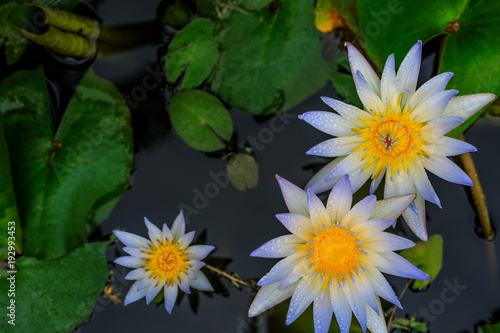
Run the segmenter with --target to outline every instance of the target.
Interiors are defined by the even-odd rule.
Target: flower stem
[[[251,284],[233,276],[229,274],[210,265],[203,266],[210,270],[229,279],[237,284],[245,285],[246,286],[251,287]]]
[[[461,160],[464,166],[465,171],[474,183],[474,186],[471,187],[471,191],[473,200],[476,207],[481,229],[485,239],[491,241],[493,238],[493,230],[487,208],[485,195],[484,195],[479,179],[472,157],[470,153],[465,153],[460,155]],[[465,138],[463,134],[462,134],[457,138],[465,142]]]
[[[398,298],[401,302],[401,300],[405,293],[408,289],[410,285],[414,280],[415,279],[409,279],[400,294]],[[387,331],[390,331],[391,324],[393,320],[397,307],[395,306],[394,306],[388,320],[387,327]]]

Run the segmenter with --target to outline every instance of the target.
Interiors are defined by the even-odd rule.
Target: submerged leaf
[[[62,256],[77,247],[97,226],[108,214],[117,199],[128,185],[133,156],[132,149],[132,134],[130,124],[130,112],[116,87],[111,83],[95,76],[92,72],[88,72],[77,87],[55,135],[52,125],[50,103],[43,71],[19,71],[0,82],[0,111],[6,136],[19,215],[25,229],[24,255],[40,258],[50,258]]]
[[[399,254],[405,258],[417,267],[429,275],[432,278],[429,280],[413,280],[412,289],[421,290],[435,279],[442,267],[443,249],[443,238],[439,235],[433,235],[425,242],[419,242],[411,248],[401,251]]]
[[[326,64],[321,55],[321,46],[318,32],[314,25],[313,1],[304,0],[282,1],[279,6],[268,6],[260,11],[244,12],[233,10],[227,19],[221,22],[219,37],[221,53],[219,63],[213,76],[212,87],[223,100],[235,107],[256,114],[269,114],[288,109],[301,102],[321,88],[327,79]]]
[[[184,90],[173,96],[170,102],[170,117],[173,127],[186,144],[196,149],[209,152],[219,150],[225,147],[224,141],[228,141],[232,138],[233,126],[232,121],[230,116],[224,105],[214,96],[208,93],[197,90]]]
[[[16,331],[25,332],[55,333],[72,331],[76,325],[88,318],[108,278],[108,267],[105,254],[107,242],[82,245],[68,255],[55,260],[41,260],[25,257],[17,259],[18,272],[12,275],[15,279],[15,298],[2,297],[2,308],[5,309],[8,305],[9,300],[15,300],[15,323]],[[4,295],[8,295],[10,281],[2,277],[0,281],[0,292]],[[0,331],[9,332],[11,326],[8,322],[11,318],[7,317],[0,324]]]
[[[247,188],[251,189],[257,186],[258,180],[258,165],[252,156],[245,154],[241,153],[237,153],[230,156],[227,163],[227,173],[232,185],[236,188],[241,191],[245,191]]]
[[[182,84],[180,89],[188,89],[198,87],[209,75],[217,60],[218,55],[217,46],[217,41],[214,32],[214,26],[209,20],[203,19],[198,19],[190,23],[182,30],[176,34],[169,46],[168,52],[165,59],[165,67],[167,82],[174,84],[185,69],[185,73]]]
[[[500,322],[498,322],[494,324],[484,325],[478,326],[477,333],[500,333]]]

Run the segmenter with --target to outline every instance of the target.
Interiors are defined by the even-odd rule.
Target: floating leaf
[[[401,62],[405,54],[417,40],[427,41],[437,36],[447,34],[446,39],[442,47],[439,72],[452,71],[455,75],[446,88],[453,88],[458,89],[461,95],[482,92],[488,92],[500,94],[500,85],[497,79],[500,75],[500,51],[497,46],[500,41],[500,27],[497,23],[497,19],[500,14],[500,2],[489,0],[446,0],[438,2],[429,1],[419,2],[388,2],[384,0],[358,0],[358,9],[359,27],[366,52],[381,72],[388,55],[394,52],[397,64]],[[466,129],[484,112],[484,108],[447,135],[455,138]],[[396,31],[405,31],[404,34],[393,33]]]
[[[14,190],[12,180],[9,153],[8,151],[3,129],[2,123],[0,120],[0,188],[2,189],[0,193],[0,230],[4,230],[0,235],[0,260],[5,260],[8,256],[8,250],[9,240],[11,240],[15,245],[16,252],[20,253],[22,248],[22,243],[21,222],[19,218]]]
[[[443,249],[443,238],[439,235],[433,235],[425,242],[419,242],[411,248],[401,251],[399,254],[404,257],[413,264],[431,277],[431,280],[413,280],[412,289],[421,290],[435,279],[442,267]]]
[[[181,29],[186,26],[189,22],[191,18],[191,14],[189,8],[183,2],[176,1],[172,3],[167,3],[165,10],[162,20],[162,24],[167,24],[171,26],[176,29]]]
[[[282,1],[280,6],[264,8],[260,11],[244,13],[236,10],[231,11],[229,17],[221,23],[219,38],[221,54],[218,66],[212,80],[212,87],[223,100],[234,107],[256,114],[269,114],[288,109],[301,102],[321,88],[327,79],[326,63],[321,56],[321,45],[318,32],[314,25],[313,1],[305,0]]]
[[[214,32],[214,26],[209,20],[203,19],[198,19],[190,23],[182,30],[176,34],[169,46],[165,61],[165,67],[167,82],[174,84],[185,69],[185,75],[180,89],[185,89],[196,88],[207,78],[215,64],[218,56],[217,41]]]
[[[418,321],[417,320],[413,315],[410,319],[406,318],[396,318],[392,321],[391,326],[391,327],[404,329],[405,330],[409,330],[412,328],[418,331],[419,332],[427,332],[427,323]]]
[[[108,278],[108,267],[105,254],[107,242],[86,244],[81,246],[66,256],[53,260],[39,260],[34,258],[22,257],[17,260],[18,272],[12,275],[15,279],[15,296],[7,297],[10,284],[8,280],[3,277],[0,281],[0,291],[3,295],[1,303],[3,309],[10,305],[11,300],[15,300],[15,331],[48,333],[71,332],[77,324],[88,318]],[[13,318],[7,316],[0,323],[0,331],[5,332],[10,331],[12,325],[7,322]]]
[[[477,333],[500,333],[500,322],[498,322],[494,324],[484,325],[478,326]]]
[[[252,156],[242,153],[238,153],[230,156],[227,163],[227,173],[229,177],[231,184],[237,189],[244,192],[247,188],[251,189],[257,186],[258,180],[258,165]]]
[[[335,29],[346,27],[352,30],[353,28],[357,26],[357,13],[356,2],[348,0],[318,0],[315,9],[315,22],[317,29],[323,32],[328,32]]]
[[[188,145],[196,149],[209,152],[222,149],[226,146],[222,141],[228,141],[232,138],[233,126],[232,121],[230,116],[224,105],[214,96],[208,93],[197,90],[184,90],[173,96],[170,102],[170,118],[173,126],[178,134],[184,141]]]
[[[342,101],[349,104],[354,105],[362,109],[364,108],[359,98],[353,79],[351,75],[338,72],[330,72],[329,74],[334,88],[337,93],[342,97]]]
[[[133,158],[130,112],[116,87],[111,83],[97,77],[89,71],[77,87],[55,135],[52,125],[50,103],[43,70],[31,71],[19,71],[0,82],[0,111],[9,153],[14,187],[20,219],[25,229],[24,255],[40,258],[50,258],[62,256],[77,247],[97,226],[108,214],[114,203],[128,185]]]

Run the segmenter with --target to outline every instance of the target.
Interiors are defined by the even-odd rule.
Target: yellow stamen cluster
[[[190,264],[188,263],[189,259],[184,249],[181,251],[180,246],[177,242],[170,242],[167,240],[164,244],[160,242],[158,246],[151,244],[150,249],[144,252],[144,253],[148,255],[145,259],[145,263],[143,267],[147,273],[149,273],[150,278],[158,278],[158,284],[164,281],[168,285],[174,285],[175,281],[180,279],[181,274],[187,274]]]
[[[411,117],[411,107],[409,106],[402,112],[400,105],[401,94],[397,103],[397,107],[392,107],[390,103],[387,103],[387,112],[385,115],[373,114],[362,120],[366,127],[361,129],[357,129],[353,128],[352,131],[357,132],[359,137],[368,139],[353,151],[364,151],[362,159],[366,161],[365,170],[375,162],[374,177],[375,181],[384,168],[391,167],[391,177],[396,173],[402,172],[405,174],[409,172],[416,161],[417,153],[426,157],[429,156],[420,148],[427,143],[422,137],[420,130],[427,122],[417,123],[417,115]]]
[[[356,236],[354,232],[350,232],[346,227],[338,223],[330,226],[325,226],[315,230],[316,236],[306,244],[308,256],[305,262],[310,261],[309,269],[314,268],[314,274],[319,274],[322,278],[326,278],[325,282],[330,282],[334,277],[342,286],[347,278],[353,279],[354,274],[358,274],[363,269],[359,261],[361,254],[365,253],[360,245],[361,241]]]

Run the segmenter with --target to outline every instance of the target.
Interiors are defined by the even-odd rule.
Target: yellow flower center
[[[180,250],[178,242],[170,242],[168,241],[164,244],[160,242],[158,247],[153,244],[150,245],[150,249],[146,253],[150,255],[144,259],[146,262],[143,267],[149,274],[151,278],[158,278],[158,284],[164,280],[167,285],[174,285],[175,281],[180,279],[180,274],[187,274],[188,269],[190,268],[189,259],[185,251],[186,249]]]
[[[338,223],[332,226],[316,229],[316,236],[306,244],[309,256],[306,260],[311,262],[311,266],[317,274],[327,278],[326,282],[336,277],[340,284],[347,278],[352,278],[354,274],[359,273],[361,266],[359,262],[360,255],[364,253],[363,249],[359,244],[362,242],[356,237],[355,233],[348,230],[342,225]]]
[[[361,129],[352,129],[360,137],[368,139],[353,151],[364,151],[363,160],[366,160],[365,170],[375,162],[375,168],[373,174],[375,180],[384,168],[391,167],[391,177],[396,173],[404,172],[405,173],[409,172],[415,162],[417,154],[427,157],[429,156],[420,148],[427,143],[422,137],[420,130],[427,122],[417,123],[417,118],[410,118],[411,111],[411,107],[407,107],[403,113],[398,105],[395,109],[389,103],[386,115],[373,114],[362,120],[366,127]]]

